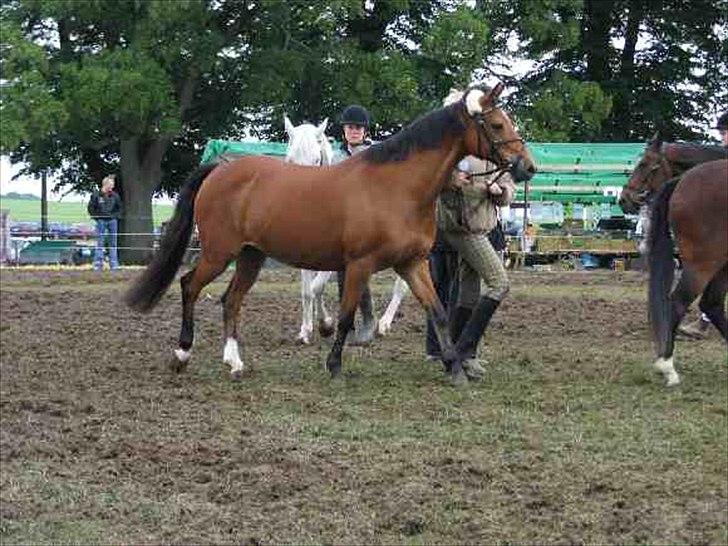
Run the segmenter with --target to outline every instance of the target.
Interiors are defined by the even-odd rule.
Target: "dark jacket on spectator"
[[[122,203],[119,195],[115,191],[108,194],[98,191],[92,195],[87,208],[89,215],[95,219],[119,219],[122,215]]]

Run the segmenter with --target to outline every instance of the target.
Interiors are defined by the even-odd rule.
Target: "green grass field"
[[[82,223],[90,223],[90,219],[86,210],[86,202],[53,202],[49,201],[48,206],[49,222],[55,222],[67,224]],[[0,200],[0,209],[10,211],[10,221],[40,221],[41,211],[41,200],[7,198],[3,197]],[[157,225],[166,220],[172,215],[173,205],[153,205],[154,224]]]

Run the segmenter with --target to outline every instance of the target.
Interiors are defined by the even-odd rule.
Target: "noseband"
[[[638,206],[644,204],[649,198],[655,190],[648,185],[648,184],[652,177],[658,170],[663,169],[668,173],[668,179],[673,178],[673,171],[668,160],[667,159],[665,151],[665,144],[663,144],[659,152],[659,161],[649,167],[642,181],[643,186],[647,185],[649,187],[637,188],[628,188],[635,193],[635,202]]]
[[[523,138],[499,139],[494,136],[486,122],[486,115],[495,110],[495,106],[481,112],[477,113],[473,116],[476,124],[477,146],[478,151],[482,149],[481,140],[484,138],[488,144],[489,150],[497,156],[497,161],[494,162],[498,165],[495,169],[480,172],[470,173],[469,177],[476,176],[491,175],[489,174],[500,173],[489,184],[495,183],[501,177],[512,167],[512,163],[505,160],[502,156],[500,150],[500,146],[516,142],[524,143]]]

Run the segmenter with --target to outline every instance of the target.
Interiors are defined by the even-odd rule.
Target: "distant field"
[[[80,202],[48,202],[48,208],[49,222],[55,222],[67,224],[80,223],[91,223],[86,210],[86,203]],[[0,198],[0,209],[10,210],[10,221],[40,221],[41,207],[41,200],[16,199],[10,198]],[[169,218],[173,211],[173,205],[153,205],[154,223],[158,225]]]

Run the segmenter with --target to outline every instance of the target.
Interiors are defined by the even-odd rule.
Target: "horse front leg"
[[[400,306],[404,298],[408,291],[407,283],[401,277],[397,276],[392,291],[392,297],[388,306],[378,323],[377,332],[380,336],[384,336],[390,331],[393,321]]]
[[[300,331],[297,338],[299,342],[308,346],[311,342],[313,334],[313,316],[314,312],[313,301],[315,297],[312,290],[312,284],[317,272],[301,269],[301,288],[302,310],[302,319]]]
[[[440,344],[443,363],[446,370],[450,372],[452,385],[458,386],[467,384],[468,380],[462,366],[462,361],[451,340],[448,325],[448,318],[444,308],[438,297],[432,281],[427,260],[420,259],[395,269],[406,282],[410,289],[423,307],[434,326]]]
[[[331,350],[327,358],[326,366],[332,377],[336,377],[340,374],[342,366],[341,355],[347,336],[353,325],[357,305],[371,275],[371,267],[368,262],[360,261],[348,264],[345,271],[345,277],[339,313],[336,336]]]

